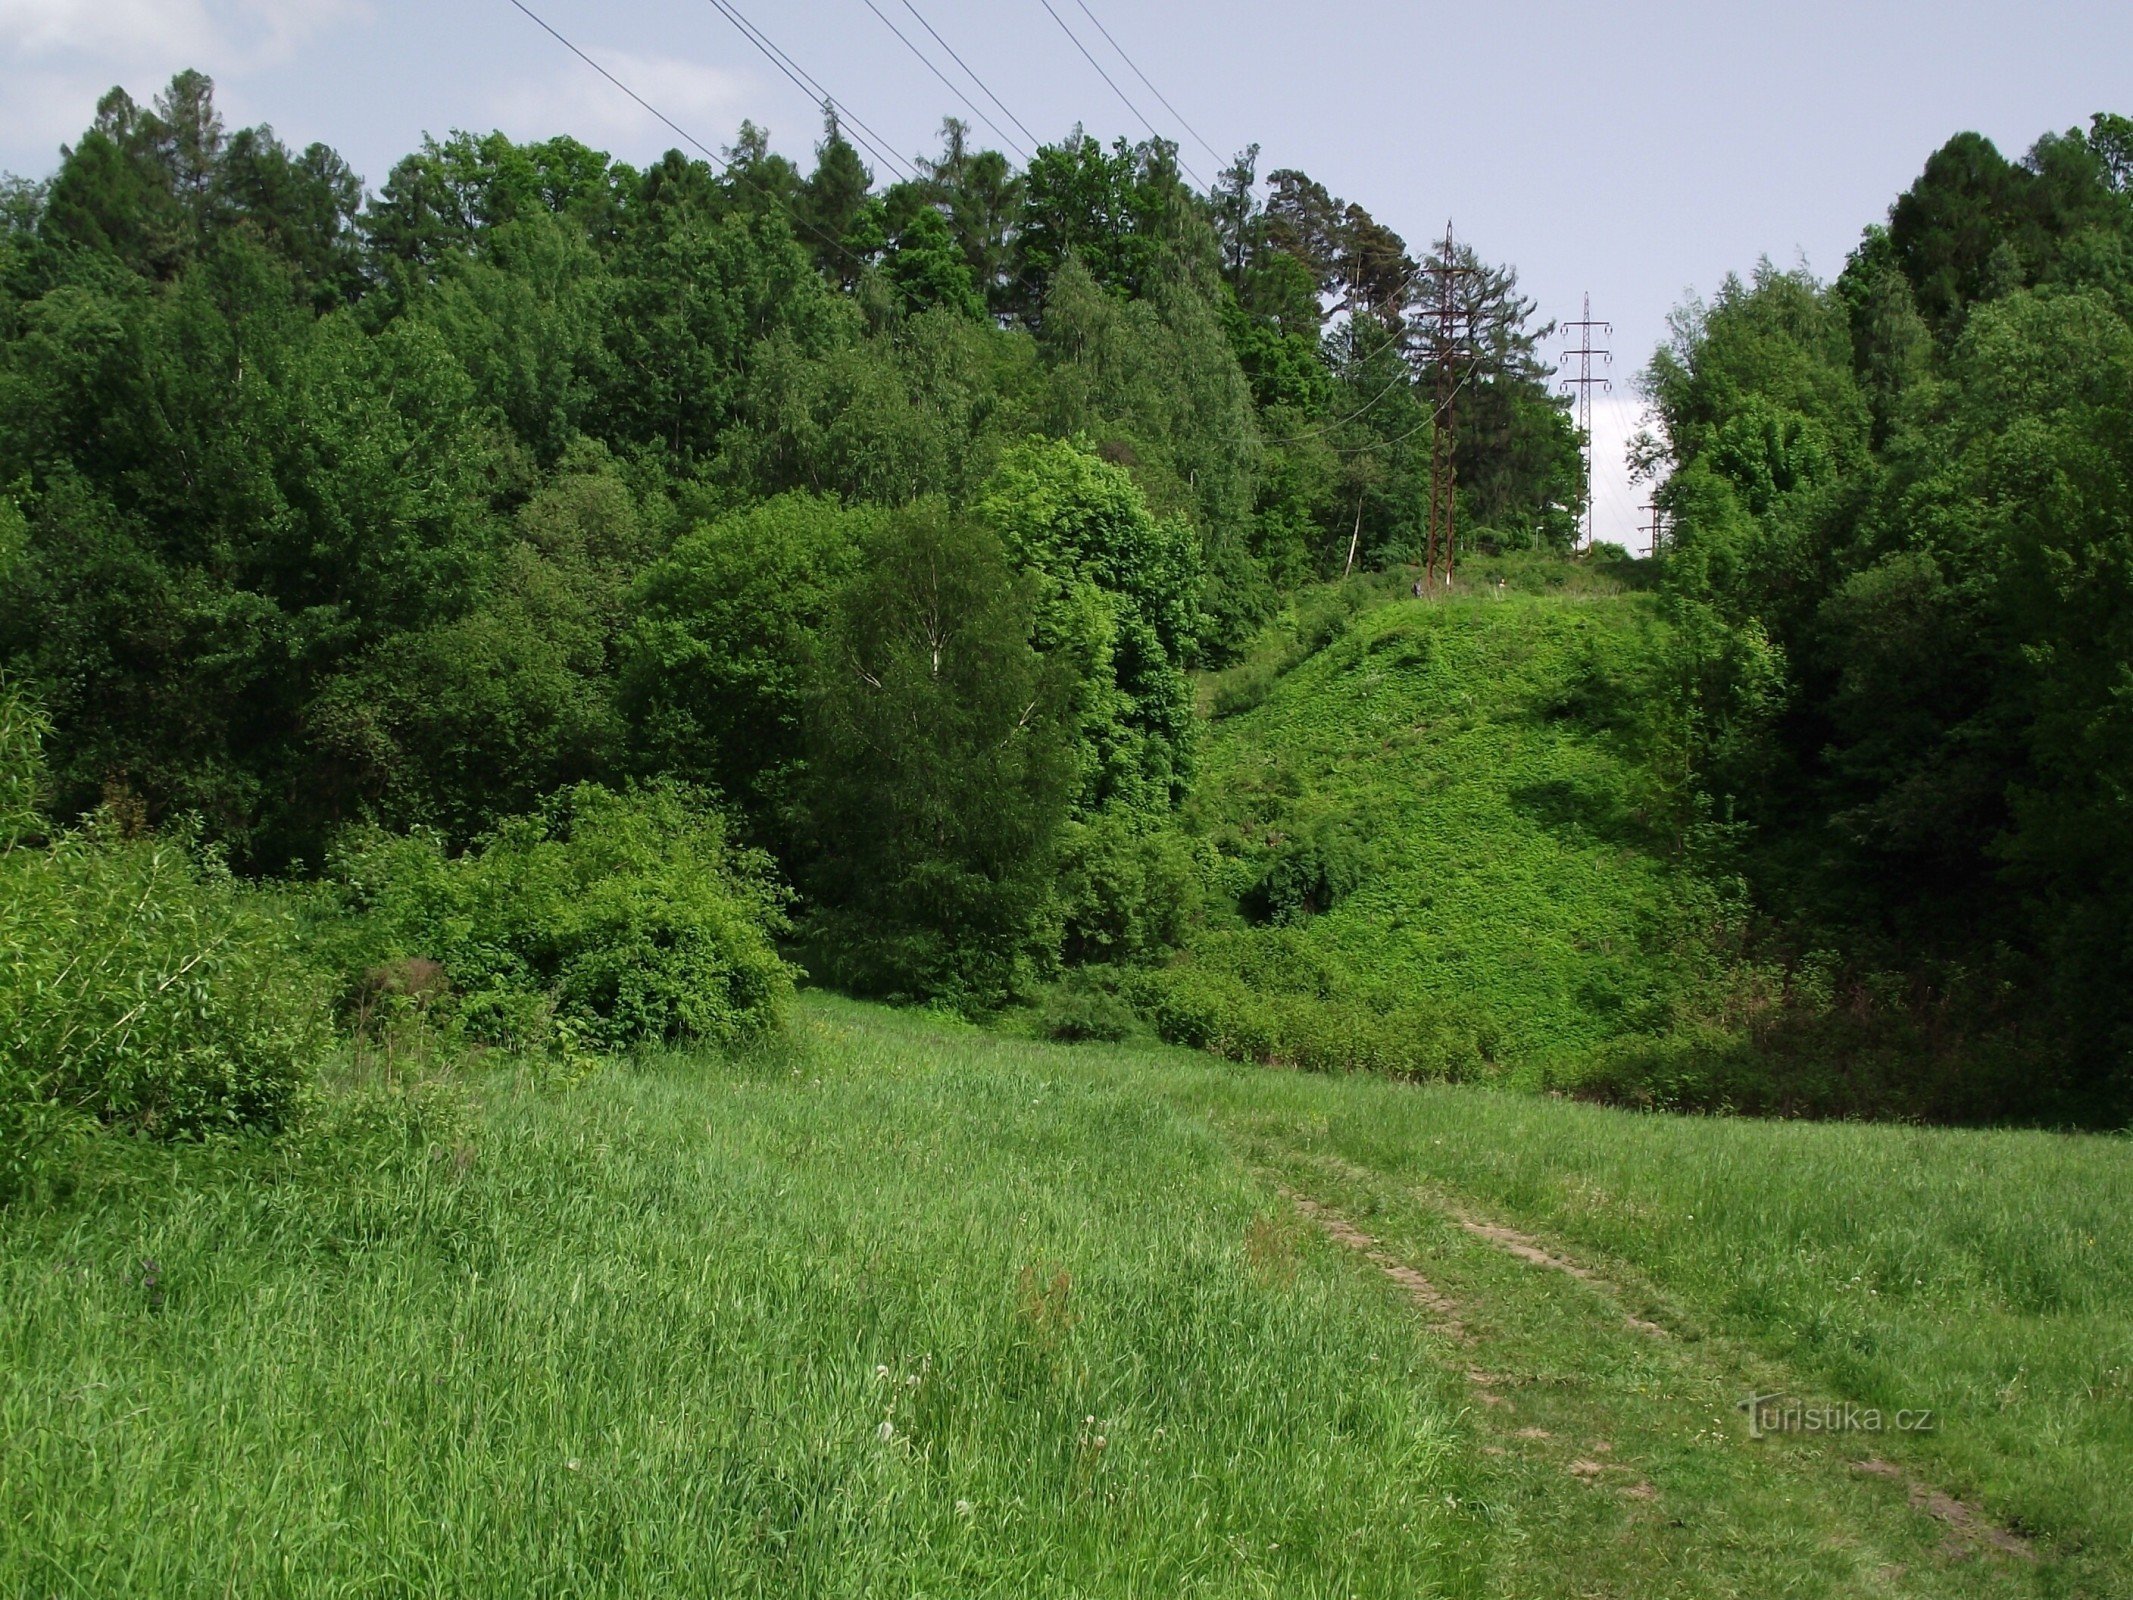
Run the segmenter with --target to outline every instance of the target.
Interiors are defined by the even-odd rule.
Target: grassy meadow
[[[167,1595],[2117,1595],[2133,1587],[2133,1547],[2117,1479],[2133,1452],[2133,1151],[2123,1139],[1656,1118],[1539,1098],[1250,1069],[1163,1047],[1036,1045],[905,1012],[809,997],[792,1047],[736,1059],[680,1055],[606,1067],[573,1084],[488,1068],[424,1099],[371,1095],[367,1123],[268,1145],[145,1146],[59,1206],[0,1214],[0,1593]],[[1932,1435],[1748,1440],[1732,1402],[1752,1389],[1938,1409]],[[1850,1466],[1872,1454],[2022,1547],[2005,1551],[1912,1504],[1904,1483]],[[1459,1224],[1463,1217],[1527,1228],[1589,1274],[1546,1271]],[[1376,1258],[1325,1233],[1293,1194],[1368,1232]],[[1418,1270],[1453,1311],[1431,1310],[1386,1265]]]
[[[840,1007],[816,1012],[796,1053],[740,1065],[678,1057],[551,1091],[503,1074],[471,1082],[477,1115],[433,1152],[384,1138],[352,1167],[237,1149],[156,1151],[139,1172],[54,1213],[0,1215],[0,1593],[132,1595],[1449,1595],[1482,1593],[1491,1535],[1461,1417],[1463,1381],[1436,1365],[1402,1310],[1330,1252],[1289,1249],[1267,1221],[1282,1211],[1208,1129],[1059,1049],[1005,1048],[976,1031],[931,1032]]]

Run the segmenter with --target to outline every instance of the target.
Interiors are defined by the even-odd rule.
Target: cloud
[[[0,72],[6,84],[6,125],[0,137],[0,158],[41,170],[61,143],[78,137],[103,91],[122,83],[145,102],[178,70],[195,66],[224,83],[290,59],[306,42],[338,22],[369,16],[368,0],[0,0]]]
[[[301,43],[341,19],[368,13],[359,0],[133,0],[0,0],[0,54],[29,62],[87,58],[119,68],[177,57],[208,68],[240,71],[286,58]]]
[[[131,56],[164,54],[199,49],[211,39],[212,25],[200,3],[161,3],[151,0],[0,0],[0,50],[19,58],[42,60],[60,56]]]
[[[517,83],[491,97],[490,112],[502,130],[521,137],[541,137],[565,130],[591,142],[641,146],[649,141],[665,147],[677,141],[671,129],[583,63],[559,56],[552,71],[542,81]],[[675,57],[642,55],[616,49],[587,47],[590,56],[683,128],[715,149],[727,136],[756,87],[751,78],[723,69]]]

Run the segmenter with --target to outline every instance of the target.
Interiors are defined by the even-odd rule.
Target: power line
[[[998,137],[1026,162],[1030,158],[1029,152],[1021,147],[982,110],[927,56],[910,40],[872,0],[863,0],[867,7],[929,71]]]
[[[901,0],[906,8],[927,32],[971,79],[1002,114],[1017,127],[1032,148],[1040,146],[1041,142],[1015,115],[933,27],[910,0]]]
[[[794,225],[864,271],[872,265],[841,241],[796,211],[789,201],[686,129],[521,0],[508,0],[509,4],[590,69],[735,182],[747,184]],[[1330,432],[1365,415],[1409,375],[1403,370],[1362,406],[1344,416],[1304,432],[1266,441],[1277,445],[1291,443]],[[1389,337],[1358,364],[1366,364],[1407,337],[1405,328]],[[1378,444],[1400,443],[1441,415],[1441,407],[1401,434]],[[905,4],[949,54],[970,71],[909,2]],[[1424,268],[1417,264],[1394,289],[1393,296],[1400,294]],[[1453,399],[1475,374],[1481,362],[1478,356],[1453,393]],[[1336,454],[1378,447],[1374,446],[1336,447]],[[1011,280],[1026,289],[1032,288],[1025,274]],[[1019,120],[1002,104],[1002,111],[1021,128]],[[985,87],[974,72],[973,81]],[[837,103],[823,91],[823,97]]]
[[[1300,442],[1335,430],[1364,415],[1396,387],[1406,373],[1397,375],[1369,401],[1352,413],[1321,425],[1267,441],[1276,444]],[[1403,325],[1366,356],[1349,360],[1352,367],[1366,366],[1408,337],[1408,329]],[[1386,298],[1388,302],[1396,300],[1425,268],[1426,262],[1415,265]]]
[[[511,5],[599,75],[736,182],[747,182],[765,199],[785,214],[789,221],[843,255],[863,271],[870,265],[841,242],[793,209],[787,201],[723,155],[717,153],[669,117],[520,0],[508,0]]]
[[[1218,162],[1225,159],[1183,116],[1168,100],[1112,35],[1084,0],[1075,0],[1078,6],[1112,48],[1173,117]]]
[[[1038,1],[1075,46],[1077,50],[1113,91],[1130,112],[1140,121],[1151,137],[1160,137],[1153,124],[1124,92],[1073,31],[1049,0]],[[1209,186],[1179,155],[1179,164],[1203,190]]]
[[[519,0],[508,0],[514,7],[641,108],[723,170],[732,170],[732,163],[706,146],[632,89],[610,71]]]
[[[710,5],[731,21],[748,41],[803,92],[811,92],[819,103],[827,103],[841,119],[859,130],[858,142],[874,155],[876,160],[907,179],[916,178],[915,170],[894,152],[894,147],[847,108],[764,33],[744,16],[730,0],[706,0]]]
[[[709,147],[546,20],[522,0],[508,0],[513,7],[736,183],[745,183],[769,205],[784,215],[797,232],[808,234],[863,273],[871,270],[874,264],[795,209],[788,198],[763,183],[750,172]],[[1026,273],[1016,273],[1006,281],[1032,294],[1037,292]]]
[[[1334,431],[1360,418],[1372,409],[1398,386],[1412,377],[1404,368],[1394,375],[1383,388],[1357,409],[1343,416],[1293,435],[1288,435],[1268,441],[1277,445],[1298,442]]]
[[[1398,434],[1363,445],[1332,447],[1335,454],[1356,454],[1401,443],[1439,420],[1447,408],[1445,404],[1441,403],[1418,422]],[[1477,355],[1467,368],[1450,397],[1453,401],[1477,374],[1485,358]]]

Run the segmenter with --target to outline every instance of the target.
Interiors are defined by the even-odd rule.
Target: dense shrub
[[[1041,1036],[1064,1042],[1115,1042],[1148,1035],[1149,1027],[1120,989],[1125,974],[1102,968],[1077,968],[1041,991],[1028,1017],[1029,1025]]]
[[[795,975],[774,948],[788,901],[765,856],[731,844],[721,816],[687,787],[663,783],[621,794],[588,783],[563,792],[537,813],[511,820],[459,856],[448,855],[436,835],[358,832],[342,842],[332,867],[360,931],[339,962],[352,989],[379,970],[390,985],[395,962],[434,961],[443,971],[421,981],[471,1039],[525,1050],[579,1044],[610,1050],[667,1042],[743,1043],[781,1025]]]
[[[1271,935],[1212,935],[1189,958],[1167,967],[1130,974],[1121,987],[1164,1040],[1237,1060],[1323,1071],[1371,1070],[1401,1077],[1457,1081],[1478,1075],[1487,1062],[1485,1038],[1440,1010],[1366,993],[1282,932]]]
[[[1976,1006],[1974,982],[1967,974],[1944,975],[1938,990],[1921,986],[1915,974],[1847,973],[1835,984],[1817,984],[1796,968],[1758,1014],[1728,1018],[1678,1016],[1664,1032],[1626,1035],[1568,1059],[1549,1063],[1529,1080],[1538,1086],[1588,1099],[1652,1110],[1809,1118],[1897,1117],[1944,1124],[1983,1124],[2013,1120],[2065,1126],[2093,1120],[2097,1109],[2050,1046],[2008,1025],[2018,988],[2008,983],[1995,1015]]]
[[[1173,830],[1138,830],[1129,818],[1103,816],[1068,827],[1061,855],[1056,894],[1061,925],[1060,950],[1068,964],[1140,962],[1162,957],[1181,944],[1198,902],[1198,879],[1189,844]]]
[[[1328,911],[1369,879],[1371,865],[1367,845],[1350,827],[1327,821],[1279,846],[1245,899],[1245,909],[1255,920],[1285,923]]]
[[[177,841],[116,838],[106,825],[64,835],[44,849],[15,848],[0,856],[0,1093],[10,1168],[0,1185],[15,1187],[33,1178],[31,1147],[63,1136],[67,1123],[88,1119],[166,1135],[280,1127],[290,1116],[298,1089],[329,1040],[323,986],[296,954],[292,924],[260,892],[238,885],[216,864]]]
[[[78,1138],[99,1121],[166,1136],[283,1125],[326,1037],[326,1013],[315,976],[296,958],[292,925],[263,894],[236,884],[216,859],[196,853],[181,839],[124,838],[110,818],[38,843],[45,830],[34,805],[41,785],[41,717],[18,693],[0,681],[0,1201],[61,1179]]]

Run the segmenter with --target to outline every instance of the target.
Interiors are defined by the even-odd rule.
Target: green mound
[[[1663,623],[1641,595],[1500,595],[1429,602],[1405,599],[1361,612],[1254,697],[1217,690],[1196,794],[1184,824],[1202,840],[1212,914],[1183,959],[1152,985],[1166,1033],[1231,1053],[1315,1065],[1379,1065],[1452,1074],[1567,1062],[1612,1040],[1664,1034],[1714,960],[1701,934],[1719,913],[1718,895],[1684,860],[1678,807],[1640,705],[1639,677]],[[1376,1050],[1313,1043],[1301,1030],[1320,1027],[1383,1035]],[[1243,697],[1257,702],[1226,717],[1219,710]],[[1267,649],[1297,653],[1287,635]]]

